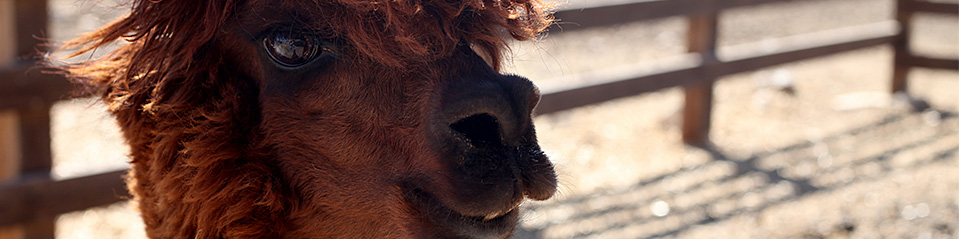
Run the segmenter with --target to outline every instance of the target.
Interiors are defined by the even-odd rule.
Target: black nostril
[[[484,113],[482,114],[476,114],[457,121],[450,125],[450,127],[453,131],[461,136],[469,143],[476,145],[501,145],[500,132],[500,127],[496,118],[489,114]]]

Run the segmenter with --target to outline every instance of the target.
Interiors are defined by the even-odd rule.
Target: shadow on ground
[[[722,222],[737,216],[759,212],[771,207],[815,195],[844,190],[851,185],[880,179],[895,171],[910,170],[945,161],[958,159],[959,143],[955,140],[941,140],[946,137],[954,137],[958,131],[956,112],[940,112],[937,117],[921,113],[894,113],[872,123],[827,136],[815,142],[802,142],[740,158],[724,154],[721,146],[704,149],[712,156],[710,161],[637,183],[629,187],[590,195],[575,196],[559,201],[526,206],[524,219],[530,221],[515,233],[516,238],[526,239],[549,238],[647,238],[674,237],[696,226]],[[843,224],[840,228],[851,231],[856,229],[854,224]],[[930,120],[941,127],[930,130]],[[947,228],[947,234],[953,234],[955,229]],[[887,147],[893,140],[896,147]]]

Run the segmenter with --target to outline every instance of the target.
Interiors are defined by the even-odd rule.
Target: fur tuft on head
[[[322,12],[334,32],[348,41],[351,47],[370,60],[396,68],[428,61],[450,54],[456,46],[464,41],[478,46],[492,56],[494,67],[498,68],[505,45],[506,35],[518,40],[534,39],[552,23],[550,12],[553,6],[537,0],[480,0],[470,1],[448,0],[433,1],[421,0],[331,0],[327,2],[313,0],[318,10],[327,7],[334,8]],[[82,84],[91,85],[109,101],[125,101],[133,95],[150,95],[151,102],[162,103],[168,96],[158,94],[173,81],[190,81],[198,71],[208,70],[214,62],[202,62],[198,53],[218,35],[240,1],[228,0],[188,1],[178,0],[135,0],[128,15],[83,37],[73,40],[61,47],[61,51],[76,50],[70,57],[92,51],[119,40],[128,42],[104,58],[64,67],[68,74],[80,79]]]

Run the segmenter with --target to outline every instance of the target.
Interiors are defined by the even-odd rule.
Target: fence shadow
[[[695,226],[727,220],[736,216],[758,212],[768,208],[815,194],[840,190],[856,183],[867,182],[886,177],[895,170],[908,170],[955,158],[959,152],[959,142],[939,140],[958,133],[959,127],[939,127],[934,130],[924,129],[921,113],[897,113],[866,125],[830,135],[817,142],[802,142],[769,151],[756,153],[747,158],[738,158],[725,153],[718,147],[703,149],[711,154],[712,160],[695,167],[680,170],[639,182],[629,187],[599,194],[575,196],[555,202],[524,207],[525,217],[536,222],[519,229],[515,236],[522,239],[551,238],[653,238],[677,235]],[[956,112],[941,113],[941,123],[956,124]],[[894,147],[870,147],[878,144],[887,145],[893,136],[897,139]],[[906,153],[925,152],[915,157],[897,156]],[[873,150],[861,150],[868,147]]]

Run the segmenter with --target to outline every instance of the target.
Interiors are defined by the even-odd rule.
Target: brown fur
[[[520,40],[535,38],[550,22],[544,5],[536,0],[480,0],[476,1],[430,0],[324,0],[304,1],[212,0],[204,1],[182,0],[148,1],[136,0],[129,15],[68,44],[63,48],[89,52],[120,39],[128,42],[105,57],[63,68],[92,92],[100,95],[118,120],[132,152],[132,166],[128,183],[139,204],[150,238],[398,238],[439,236],[407,200],[408,189],[402,183],[422,180],[443,200],[449,201],[452,173],[445,169],[435,145],[425,140],[429,130],[423,123],[429,121],[439,93],[435,92],[462,62],[453,57],[465,41],[490,54],[494,68],[498,68],[506,34]],[[258,59],[256,45],[243,40],[245,34],[276,25],[300,24],[344,39],[341,56],[309,81],[298,83],[275,83],[289,78],[273,71]]]

